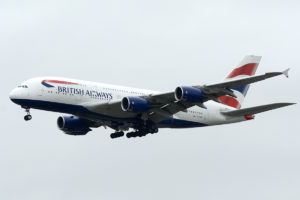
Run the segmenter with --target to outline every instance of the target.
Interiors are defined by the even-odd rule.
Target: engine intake
[[[88,133],[88,132],[92,130],[85,124],[83,120],[82,121],[79,117],[73,116],[60,116],[59,118],[58,116],[57,122],[58,128],[68,135],[84,135]]]
[[[192,87],[184,86],[180,86],[182,87],[177,87],[175,90],[175,98],[177,101],[182,100],[190,102],[202,102],[203,98],[204,98],[204,94],[202,90]]]
[[[137,97],[124,97],[121,102],[121,107],[123,111],[136,112],[145,112],[149,110],[150,108],[150,102],[147,100],[143,98]]]

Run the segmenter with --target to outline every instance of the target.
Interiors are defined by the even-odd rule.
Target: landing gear
[[[136,126],[132,126],[132,128],[135,130],[131,132],[127,132],[126,135],[127,138],[140,137],[141,137],[145,136],[149,134],[153,134],[158,132],[158,128],[157,128],[156,124],[152,123],[147,123],[146,125],[141,123],[142,124],[137,124]],[[127,128],[114,127],[114,129],[117,131],[113,133],[109,136],[113,139],[124,136],[124,132],[122,132],[129,129],[128,125]],[[119,130],[123,130],[123,131],[119,131]]]
[[[111,134],[110,137],[113,139],[124,136],[124,132],[122,131],[118,132],[116,132]]]
[[[150,129],[150,133],[153,134],[158,132],[158,128],[152,128],[154,129]]]
[[[136,137],[141,137],[147,135],[148,133],[144,131],[136,131],[134,132],[128,132],[126,135],[127,138]]]
[[[32,116],[30,115],[25,115],[24,118],[25,121],[28,121],[32,119]]]
[[[141,137],[145,136],[150,133],[153,134],[158,132],[158,128],[152,128],[150,129],[143,129],[132,132],[128,132],[126,135],[127,138],[136,137]]]
[[[24,116],[24,120],[27,121],[31,120],[32,118],[32,116],[30,114],[30,108],[29,107],[25,107],[25,112],[28,113]]]

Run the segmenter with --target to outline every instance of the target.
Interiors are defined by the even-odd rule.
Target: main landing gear
[[[158,132],[158,128],[153,128],[149,129],[146,129],[142,130],[144,129],[133,131],[135,132],[128,132],[126,135],[127,138],[137,137],[141,137],[145,136],[150,133],[153,134]]]
[[[126,135],[127,138],[138,137],[142,137],[147,135],[148,133],[145,131],[141,131],[137,130],[139,131],[128,132]]]
[[[117,132],[119,131],[116,132],[111,134],[110,136],[112,139],[124,136],[124,132],[122,131]]]
[[[127,132],[126,135],[127,138],[140,137],[141,137],[145,136],[149,134],[153,134],[158,132],[158,130],[157,126],[154,125],[156,124],[150,124],[150,123],[145,125],[143,124],[139,126],[133,127],[134,131],[130,132]],[[124,132],[122,130],[121,132],[119,128],[115,128],[116,132],[113,133],[109,136],[113,139],[117,138],[122,137],[124,136]],[[128,129],[128,128],[126,129],[127,131]],[[126,130],[125,129],[121,129],[124,130]]]
[[[150,133],[153,134],[158,132],[158,129],[156,128],[152,129],[138,130],[135,131],[129,132],[126,135],[127,138],[137,137],[141,137],[145,136]],[[117,138],[122,137],[124,136],[124,132],[122,131],[118,131],[116,132],[111,134],[110,137],[113,139]]]
[[[31,120],[32,118],[32,116],[30,114],[30,109],[31,108],[27,107],[25,109],[26,114],[27,113],[24,117],[24,120],[27,121]]]

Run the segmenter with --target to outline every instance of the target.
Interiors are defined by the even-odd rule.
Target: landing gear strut
[[[26,115],[24,116],[24,120],[27,121],[31,120],[32,118],[32,116],[30,114],[30,108],[28,107],[25,108]]]

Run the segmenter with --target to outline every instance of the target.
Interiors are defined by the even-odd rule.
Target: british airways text
[[[85,95],[92,97],[100,97],[108,99],[112,99],[113,97],[111,93],[104,92],[100,92],[93,90],[87,90],[75,88],[68,87],[64,87],[58,86],[57,90],[59,95],[59,93],[62,93],[72,94],[84,96]]]

